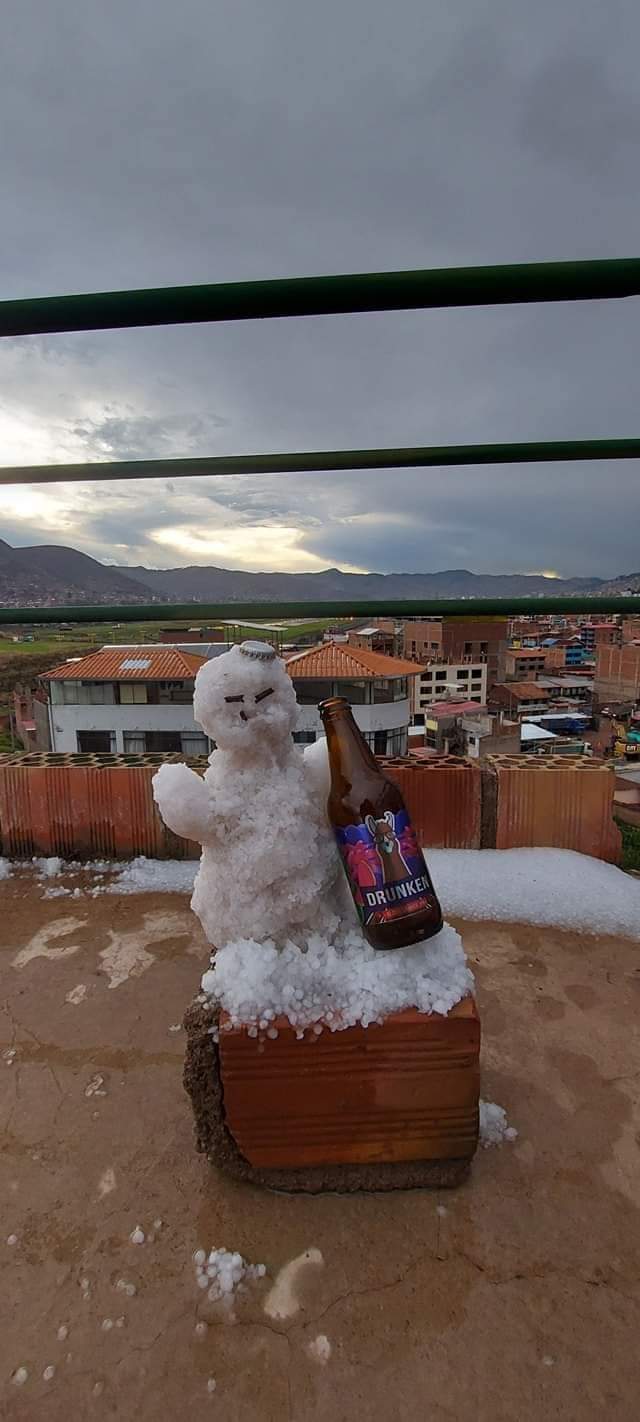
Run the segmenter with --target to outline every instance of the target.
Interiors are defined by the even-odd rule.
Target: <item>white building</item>
[[[213,746],[194,720],[192,704],[195,676],[207,657],[181,647],[153,645],[109,646],[85,657],[69,660],[44,675],[41,680],[49,695],[48,715],[51,750],[58,752],[113,752],[137,754],[148,752],[177,752],[185,756],[207,755]],[[214,644],[214,655],[225,650],[224,645]]]
[[[366,649],[330,642],[290,657],[287,662],[287,669],[293,681],[300,706],[298,729],[294,734],[294,740],[303,743],[313,742],[323,731],[321,719],[317,709],[318,703],[332,696],[344,696],[351,704],[356,722],[375,753],[379,755],[403,755],[407,753],[408,729],[411,717],[410,687],[421,671],[420,665]]]
[[[486,661],[450,662],[432,661],[424,667],[415,669],[420,673],[413,682],[412,717],[424,717],[424,708],[441,700],[449,700],[454,696],[461,696],[466,700],[486,706],[487,694],[487,678],[488,670]]]

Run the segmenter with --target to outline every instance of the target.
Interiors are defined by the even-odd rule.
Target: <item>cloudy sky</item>
[[[640,254],[640,11],[635,0],[456,0],[450,7],[432,0],[321,0],[180,0],[5,0],[0,75],[0,294],[11,297],[279,276],[517,261],[630,256]],[[4,464],[380,445],[637,435],[640,314],[637,301],[350,316],[6,340],[0,344],[0,442]],[[608,576],[639,571],[640,482],[636,463],[314,475],[42,486],[0,489],[0,535],[12,543],[65,542],[106,561],[165,567],[192,562],[251,569],[316,569],[540,571]]]

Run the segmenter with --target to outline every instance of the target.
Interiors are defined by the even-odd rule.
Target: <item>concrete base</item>
[[[319,1042],[295,1041],[292,1029],[282,1028],[277,1042],[266,1041],[261,1055],[258,1043],[240,1029],[223,1036],[219,1047],[209,1031],[215,1020],[208,1006],[196,1000],[184,1017],[187,1036],[184,1081],[194,1112],[197,1146],[211,1162],[237,1178],[272,1189],[308,1193],[456,1187],[467,1178],[478,1137],[479,1021],[472,1001],[462,1004],[447,1018],[400,1013],[382,1026],[323,1035]],[[297,1053],[296,1071],[292,1071],[291,1052]]]

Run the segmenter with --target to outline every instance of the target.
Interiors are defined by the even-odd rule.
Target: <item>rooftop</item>
[[[520,728],[521,739],[523,742],[558,739],[557,735],[546,728],[542,726],[538,726],[525,719]]]
[[[571,675],[563,675],[561,676],[554,676],[540,677],[538,681],[537,685],[548,688],[561,690],[564,688],[569,688],[584,687],[588,690],[593,688],[593,680],[587,676]]]
[[[476,701],[468,700],[446,700],[442,699],[429,705],[425,705],[421,708],[429,718],[434,719],[443,718],[458,715],[481,715],[486,713],[486,707]]]
[[[160,1417],[226,1417],[242,1422],[282,1419],[468,1417],[473,1395],[483,1416],[538,1422],[545,1414],[598,1422],[611,1404],[619,1422],[634,1422],[640,1381],[634,1294],[640,1266],[639,1187],[633,1143],[633,1084],[640,1070],[633,997],[639,946],[620,935],[457,920],[476,976],[483,1033],[482,1097],[505,1107],[518,1139],[477,1153],[468,1185],[455,1191],[313,1197],[282,1196],[236,1182],[196,1153],[189,1104],[182,1086],[184,1040],[181,1019],[209,960],[186,893],[88,899],[80,876],[81,899],[45,899],[29,874],[1,883],[3,997],[6,1001],[3,1150],[6,1179],[3,1246],[5,1313],[0,1347],[8,1414],[16,1419],[106,1416],[157,1422]],[[235,1326],[223,1324],[197,1288],[193,1252],[223,1245],[267,1266],[268,1278],[237,1297]],[[278,1320],[264,1310],[268,1292],[284,1267],[289,1271]],[[291,1263],[312,1247],[323,1261],[296,1273]],[[21,1387],[8,1381],[19,1367],[28,1373]],[[130,1243],[137,1224],[145,1243]]]
[[[509,648],[509,654],[520,659],[521,658],[539,658],[544,656],[546,648],[542,647],[537,647],[533,648]]]
[[[403,659],[389,656],[385,654],[344,644],[338,644],[332,641],[293,655],[287,659],[287,669],[293,679],[306,678],[340,680],[387,679],[418,676],[423,669],[419,664]]]
[[[517,698],[528,699],[534,699],[544,701],[549,699],[549,692],[545,687],[541,687],[538,682],[514,681],[513,682],[501,683],[496,684],[493,690],[507,691]]]
[[[139,645],[104,648],[99,651],[78,659],[67,661],[43,674],[42,680],[132,681],[177,680],[192,680],[205,663],[206,657],[184,652],[179,647]]]

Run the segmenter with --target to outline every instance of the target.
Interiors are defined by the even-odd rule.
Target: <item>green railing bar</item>
[[[628,258],[349,274],[105,292],[7,300],[0,303],[0,336],[5,336],[188,323],[293,317],[353,312],[621,298],[640,294],[640,258]]]
[[[384,468],[434,467],[628,459],[640,458],[640,438],[579,440],[438,446],[400,447],[159,459],[90,463],[0,467],[0,485],[155,478],[173,478],[243,474],[296,473]]]
[[[629,614],[640,614],[640,595],[606,597],[568,596],[483,598],[471,599],[348,600],[296,602],[253,602],[126,605],[122,606],[0,607],[0,624],[16,623],[37,625],[63,621],[84,623],[105,622],[137,623],[143,621],[169,622],[187,619],[205,622],[228,620],[237,623],[274,620],[367,617],[374,615],[409,616],[505,617],[515,615],[533,615],[613,612]]]

